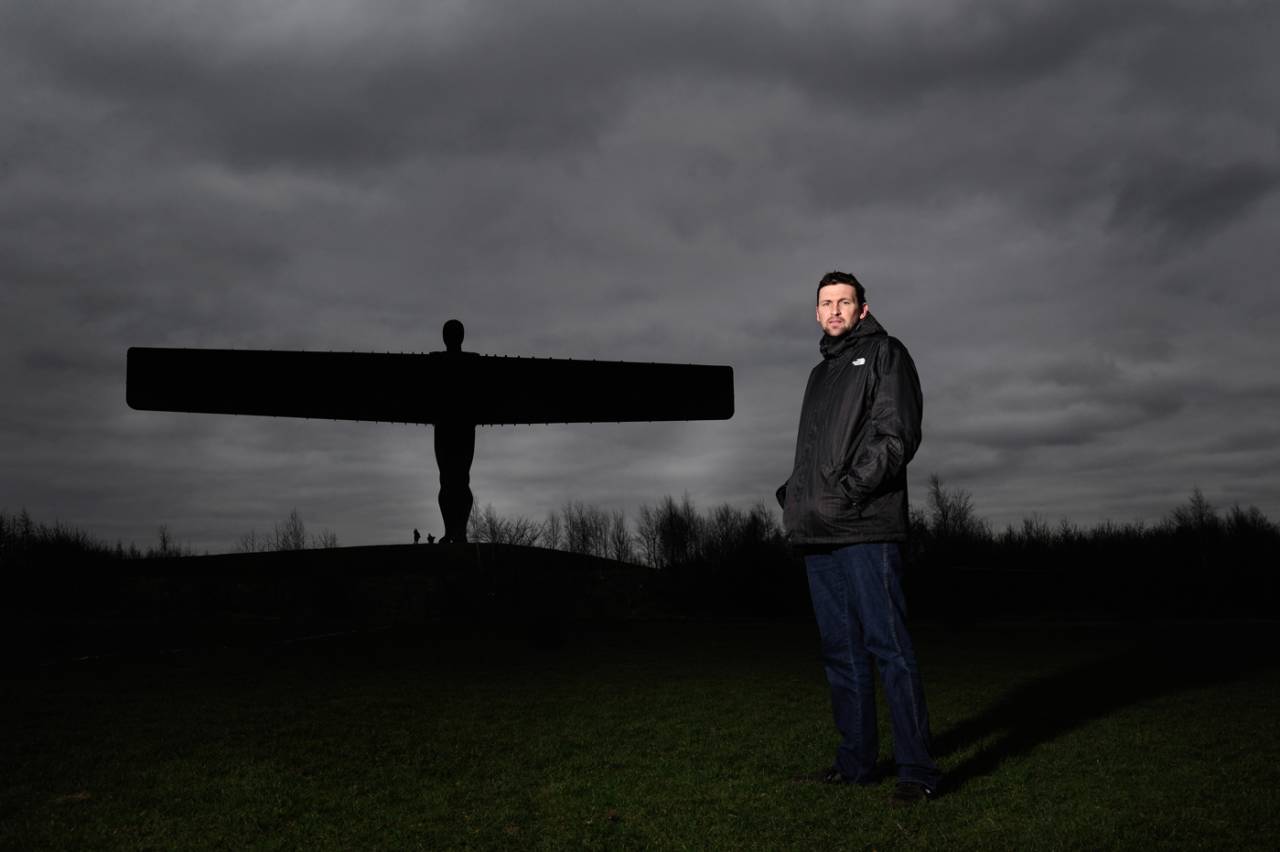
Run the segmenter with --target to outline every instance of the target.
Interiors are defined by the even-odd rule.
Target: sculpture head
[[[443,338],[447,351],[452,352],[457,352],[461,351],[461,345],[464,338],[465,330],[463,324],[459,321],[455,319],[450,319],[443,325]]]

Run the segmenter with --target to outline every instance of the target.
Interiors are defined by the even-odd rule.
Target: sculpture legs
[[[434,447],[440,478],[439,504],[445,528],[441,543],[462,543],[466,541],[466,528],[473,501],[473,496],[469,487],[470,469],[474,457],[475,437],[475,425],[468,423],[439,423],[434,426]]]

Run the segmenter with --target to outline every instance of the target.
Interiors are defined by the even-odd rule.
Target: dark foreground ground
[[[939,752],[949,781],[943,798],[906,812],[889,808],[890,781],[873,789],[831,788],[795,779],[828,763],[835,743],[813,628],[805,622],[649,622],[568,625],[556,631],[404,627],[302,641],[250,635],[168,651],[9,666],[0,687],[0,847],[7,849],[744,848],[1271,849],[1280,832],[1278,625],[1259,623],[970,627],[917,626],[917,638]]]

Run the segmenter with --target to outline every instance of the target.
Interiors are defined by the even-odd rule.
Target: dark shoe
[[[891,804],[896,807],[905,807],[915,805],[930,800],[936,796],[936,791],[923,783],[907,781],[899,781],[896,785],[891,797]]]
[[[853,780],[844,775],[837,769],[833,767],[827,770],[821,779],[822,783],[829,784],[848,784],[853,783]]]
[[[848,784],[863,786],[873,784],[875,780],[867,779],[859,781],[848,777],[835,767],[831,767],[801,776],[795,780],[799,781],[837,785]]]

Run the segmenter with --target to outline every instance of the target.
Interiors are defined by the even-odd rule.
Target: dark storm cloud
[[[199,149],[209,146],[232,163],[251,168],[277,164],[334,168],[394,160],[432,150],[457,152],[542,151],[589,143],[626,100],[626,85],[636,77],[713,75],[781,83],[839,108],[895,109],[942,91],[970,98],[976,89],[1021,87],[1066,66],[1149,20],[1148,4],[959,3],[913,12],[850,9],[834,16],[790,16],[765,4],[742,4],[729,15],[721,4],[642,5],[607,8],[591,3],[529,4],[471,4],[446,17],[397,8],[403,19],[394,27],[378,24],[376,15],[352,14],[340,21],[312,26],[242,4],[182,7],[182,14],[137,16],[112,5],[55,3],[32,5],[6,15],[10,41],[36,76],[46,74],[88,97],[122,111],[123,118]]]
[[[160,16],[140,26],[137,19],[96,4],[83,4],[73,16],[56,4],[33,7],[9,24],[33,74],[47,74],[89,98],[123,112],[128,121],[154,129],[163,145],[175,142],[250,170],[280,164],[331,169],[381,164],[432,151],[483,153],[515,148],[524,152],[554,149],[591,135],[629,63],[605,63],[602,46],[588,38],[567,40],[569,21],[525,30],[524,6],[459,13],[460,29],[430,21],[430,6],[407,16],[402,30],[380,27],[352,8],[350,20],[293,31],[288,14],[272,28],[267,12],[237,3],[226,9],[187,9],[188,15]],[[595,74],[580,73],[586,64],[597,66]],[[243,37],[261,26],[260,37]]]
[[[955,3],[907,12],[875,8],[792,18],[763,4],[745,4],[729,16],[701,3],[670,10],[660,4],[615,9],[572,3],[541,10],[522,3],[469,7],[441,19],[399,8],[396,27],[356,14],[307,27],[285,15],[279,21],[248,6],[139,20],[86,3],[68,15],[65,4],[35,5],[8,22],[33,77],[47,75],[114,111],[118,120],[149,129],[158,149],[177,144],[247,169],[383,166],[436,152],[457,155],[558,155],[589,150],[625,109],[643,81],[729,79],[783,87],[816,101],[814,125],[772,132],[774,153],[783,169],[797,169],[814,200],[835,209],[891,200],[898,203],[1012,191],[1040,205],[1082,204],[1101,195],[1112,199],[1114,223],[1154,223],[1160,230],[1208,232],[1258,200],[1274,181],[1275,168],[1261,161],[1223,168],[1221,174],[1152,174],[1146,158],[1187,140],[1116,139],[1114,124],[1130,99],[1161,97],[1170,85],[1149,70],[1183,63],[1184,31],[1202,26],[1220,39],[1256,43],[1247,3],[1213,15],[1195,4]],[[701,206],[666,205],[674,229],[687,232],[724,218]],[[1116,89],[1114,104],[1081,103],[1097,87]],[[724,157],[708,152],[704,160],[730,170]]]
[[[282,263],[286,255],[277,242],[207,199],[199,208],[174,204],[177,199],[138,197],[105,201],[72,193],[26,198],[0,214],[7,270],[16,284],[43,287],[84,287],[87,302],[103,296],[93,293],[94,287],[155,277],[217,279],[220,275],[232,278],[251,269],[257,275]],[[85,187],[90,193],[100,187]]]
[[[1119,364],[1103,358],[1082,356],[1029,368],[988,373],[979,380],[984,388],[982,407],[970,410],[962,404],[951,416],[946,436],[997,452],[1021,450],[1031,447],[1080,446],[1106,442],[1114,432],[1144,428],[1177,415],[1186,402],[1188,382],[1181,378],[1151,376],[1143,371],[1123,369]]]
[[[1258,4],[1032,4],[961,4],[953,20],[908,28],[902,42],[851,47],[848,56],[823,50],[830,63],[793,80],[831,111],[817,113],[814,125],[777,141],[783,160],[798,171],[812,198],[824,208],[842,210],[881,204],[948,206],[970,198],[1020,200],[1033,220],[1052,227],[1100,202],[1111,208],[1111,224],[1128,226],[1121,239],[1148,229],[1171,240],[1210,235],[1246,213],[1273,189],[1280,164],[1276,122],[1262,103],[1280,96],[1280,82],[1269,72],[1271,44],[1258,20],[1275,14]],[[858,56],[871,57],[871,68],[860,68]]]
[[[30,349],[22,354],[22,367],[34,375],[42,375],[48,380],[57,380],[64,377],[97,377],[114,376],[119,372],[116,366],[102,361],[97,352],[86,346],[78,347],[62,344],[57,347],[39,346]]]
[[[1259,428],[1248,428],[1214,436],[1205,442],[1204,449],[1209,452],[1246,453],[1250,454],[1260,451],[1275,452],[1280,446],[1280,426]],[[1273,400],[1280,402],[1274,394]]]
[[[1190,243],[1227,227],[1234,221],[1247,214],[1275,189],[1280,180],[1280,169],[1268,164],[1253,162],[1241,162],[1222,166],[1199,166],[1183,163],[1144,167],[1142,173],[1133,175],[1118,192],[1111,216],[1113,226],[1133,231],[1138,237],[1150,231],[1165,242]]]

